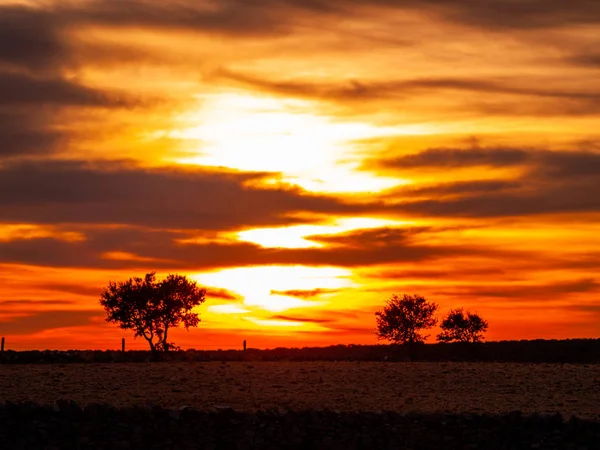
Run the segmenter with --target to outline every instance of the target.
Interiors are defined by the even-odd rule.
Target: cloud
[[[128,106],[129,102],[105,92],[94,90],[64,79],[57,78],[39,79],[22,74],[6,72],[0,72],[0,107],[27,105],[34,105],[38,107],[45,105],[114,107]]]
[[[450,21],[457,21],[480,28],[521,29],[551,28],[574,24],[594,24],[600,22],[600,7],[596,2],[585,0],[576,0],[569,4],[563,2],[559,0],[530,0],[518,1],[490,0],[483,2],[473,2],[469,0],[460,0],[449,3],[442,0],[413,0],[408,2],[409,7],[416,8],[431,8]]]
[[[492,148],[435,148],[412,154],[378,159],[374,158],[365,163],[364,169],[406,175],[412,171],[475,168],[475,167],[519,169],[520,173],[503,180],[476,180],[418,184],[414,186],[407,186],[388,191],[384,196],[391,210],[412,215],[424,216],[485,217],[522,216],[559,213],[600,213],[600,197],[588,194],[592,192],[600,192],[600,153],[580,150],[553,151],[536,149]]]
[[[309,314],[304,311],[299,311],[291,310],[284,314],[276,314],[269,317],[270,320],[279,320],[292,322],[309,323],[321,325],[329,330],[326,332],[335,331],[349,324],[344,324],[344,321],[353,320],[358,320],[362,317],[364,317],[365,311],[347,310],[339,310],[333,311],[329,309],[318,309],[320,310],[311,309]]]
[[[243,298],[239,295],[226,289],[210,287],[205,289],[207,289],[206,297],[210,299],[214,298],[222,300],[237,301]]]
[[[380,280],[395,280],[400,281],[420,279],[424,280],[433,281],[442,279],[455,281],[457,280],[472,279],[479,280],[484,277],[497,279],[501,277],[514,276],[514,273],[504,265],[499,267],[495,266],[485,267],[473,267],[470,263],[461,268],[457,268],[457,263],[451,268],[416,268],[411,265],[405,268],[395,268],[391,269],[386,267],[374,272],[362,275],[366,278]]]
[[[369,160],[366,164],[367,167],[395,169],[429,168],[433,167],[438,168],[451,168],[469,166],[487,166],[500,167],[520,165],[530,162],[532,158],[532,154],[525,149],[507,148],[432,148],[416,153],[389,158],[373,159]]]
[[[5,11],[6,7],[0,6],[0,143],[0,159],[51,154],[64,147],[69,138],[65,130],[65,124],[60,122],[60,116],[69,109],[76,108],[122,108],[141,104],[141,101],[123,92],[109,92],[85,86],[73,76],[68,78],[61,74],[62,59],[67,57],[66,51],[58,42],[52,27],[38,13],[34,13],[30,21],[24,21],[28,16],[18,11]]]
[[[75,303],[74,301],[66,300],[49,299],[43,300],[13,299],[9,300],[0,300],[0,306],[30,306],[34,307],[41,306],[52,306],[67,305],[71,305]]]
[[[202,168],[171,168],[145,169],[117,163],[92,166],[82,162],[50,162],[24,162],[0,166],[0,215],[6,221],[21,223],[121,224],[172,229],[224,230],[245,227],[302,223],[308,219],[292,218],[293,214],[303,212],[313,214],[349,214],[365,209],[340,199],[323,195],[311,194],[294,187],[262,188],[245,186],[248,181],[263,178],[266,174],[248,173]]]
[[[323,295],[339,292],[339,289],[332,289],[316,288],[318,289],[306,290],[282,290],[284,291],[276,290],[271,290],[270,295],[279,295],[295,297],[305,299],[317,297]]]
[[[45,282],[41,283],[31,283],[30,287],[41,290],[58,292],[92,297],[99,297],[102,287],[100,286],[91,286],[79,284],[62,282]]]
[[[478,194],[488,192],[496,192],[515,190],[523,187],[522,183],[518,181],[486,180],[475,180],[471,181],[466,181],[452,182],[404,188],[392,190],[389,196],[393,197],[398,194],[402,195],[419,196],[434,196],[438,197],[445,196],[473,194]]]
[[[64,152],[70,139],[77,133],[67,131],[64,113],[78,111],[82,108],[128,108],[148,103],[154,99],[142,100],[125,91],[104,90],[83,84],[79,65],[75,63],[75,49],[77,41],[68,35],[69,28],[73,25],[56,14],[55,7],[48,3],[43,5],[31,6],[12,4],[0,4],[0,143],[0,160],[53,154],[60,151]]]
[[[134,105],[137,101],[126,95],[120,95],[86,87],[76,82],[58,77],[50,78],[37,78],[22,73],[2,72],[0,66],[0,143],[0,161],[4,159],[29,156],[46,156],[64,149],[68,142],[76,133],[66,131],[65,123],[60,121],[63,113],[72,108],[122,108]]]
[[[560,301],[562,297],[572,294],[596,292],[600,291],[600,285],[595,279],[587,278],[574,281],[568,281],[539,285],[516,285],[512,284],[499,285],[473,286],[457,288],[453,291],[445,292],[437,292],[438,295],[467,296],[481,298],[495,298],[524,300],[529,299],[555,301]]]
[[[0,329],[7,335],[26,335],[54,329],[84,326],[93,323],[94,319],[100,318],[104,316],[103,311],[77,310],[50,310],[26,314],[12,317],[8,319],[0,320]]]
[[[474,93],[520,95],[525,96],[597,101],[600,97],[600,91],[569,91],[557,89],[544,89],[534,86],[519,85],[524,79],[505,79],[497,81],[493,79],[467,78],[424,78],[378,81],[365,81],[350,79],[338,84],[332,84],[290,80],[278,81],[269,80],[225,69],[221,69],[215,72],[215,76],[234,81],[267,91],[293,96],[350,101],[378,100],[392,97],[403,98],[438,91],[461,91]]]
[[[0,159],[17,156],[30,155],[41,155],[48,154],[57,149],[60,143],[67,140],[67,136],[62,132],[53,129],[49,126],[52,121],[51,112],[41,111],[38,109],[34,112],[8,110],[4,111],[0,110],[0,139],[2,143],[0,147]],[[0,103],[3,101],[0,97]]]
[[[519,148],[497,148],[475,147],[473,148],[432,148],[416,153],[394,157],[371,159],[365,163],[365,168],[398,170],[405,169],[478,167],[505,167],[524,166],[536,171],[551,175],[565,176],[596,175],[600,174],[600,153],[594,151],[576,150],[551,150]]]
[[[580,303],[576,304],[572,304],[565,307],[570,311],[589,313],[600,316],[600,304]]]
[[[266,248],[253,244],[234,241],[195,242],[181,243],[182,233],[159,230],[99,228],[87,231],[85,240],[69,242],[48,238],[16,240],[0,243],[0,262],[21,263],[55,267],[74,267],[148,270],[160,269],[171,270],[203,270],[232,267],[246,267],[256,265],[293,265],[359,267],[391,263],[434,261],[459,256],[500,257],[528,257],[525,253],[500,250],[476,246],[419,243],[419,232],[415,230],[396,230],[387,228],[360,230],[335,235],[315,236],[310,238],[328,244],[323,248]],[[104,253],[117,250],[139,257],[112,259],[103,257]]]
[[[300,16],[320,17],[329,16],[333,19],[358,17],[372,9],[381,14],[401,14],[407,11],[417,11],[427,14],[434,14],[450,22],[456,22],[479,28],[520,29],[551,28],[571,24],[592,24],[600,22],[600,8],[595,2],[587,0],[574,0],[568,4],[558,0],[527,0],[521,1],[489,0],[482,3],[460,0],[449,3],[443,0],[410,0],[400,3],[390,0],[376,0],[368,3],[368,7],[357,0],[344,0],[333,3],[323,0],[264,0],[260,2],[249,2],[242,0],[227,0],[216,3],[194,2],[190,0],[165,3],[149,0],[93,0],[88,2],[63,4],[57,3],[51,9],[56,14],[72,21],[113,26],[186,29],[208,32],[224,32],[245,34],[266,33],[271,28],[277,30],[286,29]]]
[[[531,184],[528,188],[521,191],[501,192],[473,192],[463,198],[435,199],[435,189],[431,187],[430,192],[432,199],[412,201],[399,200],[394,206],[390,206],[390,210],[397,214],[405,214],[422,217],[460,217],[467,218],[531,216],[535,215],[573,213],[600,213],[600,198],[589,196],[589,192],[600,192],[600,180],[587,180],[585,181],[575,181],[567,186],[552,186]]]
[[[329,323],[332,321],[328,319],[323,319],[311,317],[304,317],[285,315],[274,315],[269,318],[273,320],[278,320],[294,322],[311,323],[318,324]]]
[[[64,44],[64,38],[61,34],[61,20],[42,8],[36,8],[19,5],[0,5],[0,66],[5,65],[27,69],[32,72],[38,72],[43,71],[56,72],[57,68],[63,68],[69,57],[69,50]]]

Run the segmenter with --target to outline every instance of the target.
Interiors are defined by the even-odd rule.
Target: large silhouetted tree
[[[401,297],[394,295],[389,299],[384,307],[380,311],[376,312],[377,328],[376,334],[381,339],[385,339],[395,343],[412,344],[422,342],[429,336],[424,336],[421,331],[432,327],[438,322],[434,315],[438,308],[437,304],[427,301],[423,296],[417,295],[409,295],[405,294]]]
[[[206,290],[199,287],[195,281],[189,281],[186,276],[169,274],[163,281],[157,281],[154,272],[148,274],[143,278],[135,277],[123,282],[110,282],[107,288],[102,292],[100,302],[107,314],[106,321],[118,323],[121,329],[132,329],[136,336],[141,336],[148,341],[151,350],[155,356],[160,352],[175,348],[174,344],[167,342],[169,329],[175,328],[183,324],[186,329],[197,326],[200,321],[198,313],[192,312],[194,308],[202,304],[205,300]]]
[[[437,337],[438,341],[443,342],[459,341],[460,342],[479,342],[483,340],[483,335],[488,327],[488,322],[486,321],[477,314],[459,308],[450,311],[444,318],[441,325],[442,332]]]

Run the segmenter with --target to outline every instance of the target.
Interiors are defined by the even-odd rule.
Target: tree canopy
[[[421,334],[421,331],[435,326],[437,320],[434,315],[438,308],[437,304],[427,301],[423,296],[417,295],[409,295],[405,294],[401,297],[394,294],[387,302],[383,309],[376,312],[377,328],[376,334],[381,339],[385,339],[395,343],[401,343],[412,344],[422,342],[429,336]]]
[[[438,341],[443,342],[459,341],[460,342],[479,342],[483,340],[483,335],[488,327],[488,322],[478,315],[469,311],[465,311],[461,308],[451,310],[444,318],[440,326],[442,331],[437,337]]]
[[[170,329],[179,327],[182,323],[187,331],[191,327],[197,327],[200,321],[199,314],[192,311],[205,301],[206,290],[199,287],[195,281],[188,280],[186,276],[170,274],[162,281],[156,281],[155,272],[147,273],[144,278],[134,277],[122,282],[110,282],[101,295],[100,302],[107,314],[106,321],[120,324],[120,328],[133,330],[135,337],[141,336],[148,341],[151,351],[155,353],[175,348],[173,343],[168,342],[168,333]]]

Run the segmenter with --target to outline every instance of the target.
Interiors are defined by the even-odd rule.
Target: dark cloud
[[[488,192],[495,192],[513,190],[522,188],[522,183],[515,181],[489,180],[472,180],[474,181],[455,182],[451,182],[432,185],[427,185],[420,187],[413,187],[398,189],[395,191],[400,194],[415,196],[437,196],[435,197],[472,194],[478,194]],[[397,195],[392,191],[391,196]]]
[[[42,77],[22,72],[2,70],[2,57],[0,53],[0,159],[28,156],[45,156],[59,150],[70,139],[64,131],[57,131],[65,124],[60,122],[61,113],[68,108],[90,107],[99,108],[120,108],[133,106],[141,102],[128,95],[98,90],[84,86],[74,80],[55,75]],[[1,53],[4,44],[0,44]]]
[[[565,306],[566,309],[570,311],[589,313],[600,316],[600,304],[591,304],[589,303],[585,304],[579,303],[577,304],[573,304]]]
[[[67,141],[67,136],[63,133],[52,129],[51,124],[53,120],[50,111],[42,111],[38,108],[35,112],[31,111],[20,111],[10,110],[2,111],[0,108],[0,159],[11,157],[27,155],[42,155],[47,154],[57,149],[61,143]]]
[[[574,0],[568,3],[557,0],[490,0],[483,2],[461,0],[449,2],[442,0],[412,0],[401,2],[390,0],[375,0],[366,4],[357,0],[344,0],[333,2],[322,0],[264,0],[260,1],[224,0],[214,3],[183,0],[164,2],[153,0],[93,0],[82,2],[57,2],[34,6],[14,5],[0,5],[0,59],[33,68],[50,65],[66,59],[63,31],[87,25],[93,26],[139,28],[170,31],[186,31],[244,37],[269,37],[291,33],[299,26],[321,28],[325,19],[332,23],[339,23],[344,19],[358,19],[401,16],[408,11],[418,11],[434,19],[486,29],[532,29],[561,27],[580,24],[596,24],[600,22],[600,8],[595,0]],[[16,42],[11,48],[8,42]]]
[[[295,322],[321,324],[327,328],[334,331],[338,328],[345,325],[339,321],[350,320],[356,320],[365,314],[364,310],[359,311],[355,310],[337,310],[335,311],[322,309],[318,310],[311,309],[311,314],[307,316],[306,310],[302,311],[291,310],[284,314],[276,314],[268,317],[273,320],[279,320]]]
[[[470,78],[427,78],[385,81],[373,81],[349,80],[336,84],[328,84],[289,80],[274,81],[221,68],[215,73],[216,77],[250,86],[253,88],[288,96],[312,98],[342,102],[357,101],[362,103],[366,101],[387,101],[408,100],[413,97],[453,91],[486,94],[486,103],[478,107],[475,99],[472,103],[473,109],[487,108],[502,96],[524,96],[555,100],[568,101],[573,105],[578,106],[589,113],[599,113],[598,102],[600,98],[600,91],[591,86],[580,91],[555,88],[542,88],[535,86],[527,86],[522,78],[516,79],[505,79],[500,81]],[[465,108],[465,98],[460,98],[461,106]],[[564,104],[560,106],[564,110]],[[561,113],[560,107],[557,113]]]
[[[306,290],[271,290],[271,294],[288,296],[301,298],[305,299],[317,297],[322,295],[334,293],[339,292],[339,289],[332,289],[316,288],[318,289]]]
[[[64,44],[61,34],[61,19],[44,9],[28,7],[20,5],[0,5],[0,66],[5,65],[11,67],[24,68],[37,73],[46,71],[55,72],[62,67],[69,58],[69,51]]]
[[[240,295],[227,290],[226,289],[209,287],[207,290],[206,297],[210,299],[211,298],[216,298],[222,300],[235,301],[241,299]]]
[[[44,79],[31,77],[23,74],[6,72],[0,72],[0,107],[27,105],[33,105],[37,107],[46,105],[79,106],[121,107],[130,105],[127,101],[111,94],[88,88],[68,80],[57,78]]]
[[[471,297],[486,298],[519,299],[517,300],[529,299],[533,299],[537,300],[542,299],[552,302],[560,301],[562,297],[572,294],[596,292],[600,290],[600,285],[596,280],[587,278],[574,281],[561,282],[542,285],[521,285],[507,284],[480,286],[461,287],[453,291],[443,292],[437,292],[438,295],[467,296]]]
[[[325,0],[265,0],[259,1],[227,0],[208,5],[202,2],[180,1],[165,3],[148,0],[96,0],[80,4],[72,3],[55,9],[58,14],[70,16],[71,20],[114,26],[142,26],[160,28],[190,29],[207,32],[223,32],[252,34],[258,32],[266,33],[271,28],[278,30],[287,28],[302,14],[316,16],[328,15],[333,18],[358,17],[370,8],[386,8],[386,14],[402,14],[409,9],[437,15],[449,21],[462,23],[479,28],[551,28],[573,24],[592,24],[600,22],[600,6],[593,0],[574,0],[568,3],[557,0],[490,0],[483,2],[464,0],[449,2],[442,0],[411,0],[400,3],[392,0],[374,0],[367,5],[357,0],[344,0],[333,3]]]
[[[600,53],[589,52],[585,53],[578,54],[568,58],[568,62],[578,65],[594,69],[600,69]]]
[[[452,168],[468,166],[488,166],[499,167],[521,165],[530,162],[532,158],[532,154],[526,150],[522,149],[508,148],[468,148],[464,149],[456,148],[431,148],[418,153],[403,155],[391,158],[371,159],[368,164],[381,168],[403,169],[418,168]]]
[[[58,77],[50,78],[39,78],[16,72],[3,72],[0,67],[0,159],[30,156],[47,156],[62,149],[70,139],[74,137],[75,133],[68,134],[65,130],[65,124],[60,118],[67,108],[91,107],[96,108],[120,108],[134,106],[138,101],[127,95],[121,96],[115,93],[101,91],[83,86],[74,81]]]
[[[17,299],[11,299],[9,300],[0,300],[0,306],[23,306],[27,307],[32,306],[32,307],[43,306],[48,306],[71,305],[75,303],[75,302],[68,300],[59,300],[53,299],[39,300]]]
[[[349,214],[365,209],[336,198],[307,193],[297,188],[287,187],[266,189],[243,186],[245,182],[266,176],[265,174],[229,172],[203,168],[184,168],[144,169],[115,164],[92,167],[80,162],[56,162],[28,163],[9,164],[0,168],[0,215],[4,220],[22,223],[36,223],[125,224],[160,228],[218,230],[265,225],[304,223],[306,219],[292,219],[289,215],[297,213]]]
[[[383,195],[392,211],[414,215],[472,217],[486,217],[523,216],[539,214],[568,213],[600,213],[600,153],[580,150],[564,151],[554,151],[531,149],[470,148],[466,149],[444,148],[434,148],[418,153],[367,161],[365,170],[384,171],[401,175],[413,171],[470,168],[482,166],[494,168],[510,168],[521,169],[521,174],[510,180],[478,180],[419,185],[415,187],[407,186],[388,191]]]
[[[54,7],[49,4],[36,6],[2,4],[0,8],[0,159],[47,155],[64,148],[67,138],[64,132],[57,131],[60,127],[65,128],[59,117],[68,108],[90,107],[113,108],[129,107],[141,104],[141,100],[133,98],[128,92],[107,92],[84,86],[77,78],[77,68],[73,58],[73,50],[68,43],[74,41],[66,37],[68,23],[55,13]]]
[[[318,235],[308,236],[306,239],[327,244],[333,246],[338,246],[344,248],[379,248],[383,249],[393,246],[402,246],[412,241],[411,238],[416,236],[425,231],[429,231],[429,228],[422,227],[404,228],[392,228],[385,227],[381,228],[354,230],[349,232],[329,235]]]
[[[534,172],[541,172],[550,176],[572,177],[590,175],[596,176],[600,174],[600,152],[580,150],[569,150],[555,151],[538,149],[500,148],[493,148],[477,147],[475,148],[430,148],[418,153],[369,160],[365,165],[365,168],[400,169],[454,168],[483,166],[490,167],[499,167],[524,166],[530,168]]]
[[[7,335],[23,335],[32,334],[48,330],[64,328],[84,326],[93,323],[93,320],[104,316],[103,311],[77,310],[51,310],[25,314],[12,317],[8,319],[0,320],[0,329]]]
[[[305,317],[285,315],[273,315],[269,319],[295,322],[310,323],[320,324],[325,323],[329,323],[332,321],[328,319],[315,318],[311,317]]]
[[[418,232],[386,229],[372,230],[360,230],[332,236],[316,236],[311,238],[329,244],[324,248],[287,249],[283,248],[264,248],[254,244],[238,242],[180,243],[181,239],[190,236],[183,233],[157,230],[131,229],[127,230],[99,229],[87,231],[87,239],[82,241],[66,242],[48,238],[17,240],[0,243],[0,262],[21,263],[55,267],[76,267],[151,270],[159,269],[174,270],[201,270],[230,267],[246,267],[256,265],[298,265],[356,267],[391,263],[431,261],[459,256],[502,257],[517,257],[515,253],[473,246],[431,245],[418,243]],[[119,252],[134,255],[131,259],[121,257],[114,259],[105,257],[107,252]],[[527,257],[519,252],[519,257]]]
[[[31,283],[30,287],[41,290],[57,292],[66,293],[84,296],[90,296],[99,297],[102,290],[102,286],[93,286],[81,284],[67,283],[51,283],[45,282],[43,283]]]
[[[429,7],[433,8],[449,20],[461,22],[473,26],[484,28],[530,29],[541,28],[551,28],[577,24],[595,24],[600,22],[600,5],[593,0],[577,0],[568,3],[558,0],[489,0],[482,2],[463,0],[448,2],[441,0],[414,0],[407,2],[413,7]]]
[[[545,176],[554,179],[557,177],[561,179],[569,178],[588,177],[600,177],[600,152],[566,151],[556,151],[552,152],[548,151],[535,154],[536,159],[537,170]]]
[[[458,198],[442,199],[435,199],[435,188],[430,190],[432,199],[412,201],[405,198],[398,200],[394,206],[390,206],[390,211],[399,214],[403,213],[414,216],[425,216],[468,217],[472,218],[481,217],[510,217],[549,214],[578,213],[595,213],[600,212],[600,197],[594,194],[600,192],[600,180],[579,180],[566,185],[531,184],[520,191],[500,192],[474,192],[470,195]]]
[[[408,267],[405,269],[383,269],[377,272],[364,275],[363,276],[380,280],[396,280],[400,281],[417,279],[432,280],[438,280],[442,279],[449,280],[476,279],[481,279],[484,277],[496,279],[514,275],[507,267],[474,267],[470,264],[461,269],[455,267],[440,269],[424,269],[412,267]]]
[[[255,34],[267,35],[287,29],[288,20],[284,20],[271,6],[272,2],[246,2],[234,0],[227,0],[211,5],[201,2],[187,1],[160,2],[149,0],[103,0],[87,2],[82,5],[57,6],[54,11],[73,23],[79,23],[117,27],[140,27],[170,30],[187,30],[208,33],[251,35]]]
[[[583,269],[587,270],[592,269],[597,269],[600,273],[600,252],[591,250],[585,253],[571,253],[561,258],[553,259],[548,262],[555,268],[561,268],[575,270]]]

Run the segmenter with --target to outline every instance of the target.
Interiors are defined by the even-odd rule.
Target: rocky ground
[[[387,410],[400,412],[487,413],[503,413],[513,411],[548,414],[557,412],[566,417],[573,415],[582,418],[600,420],[600,365],[459,363],[271,362],[239,363],[172,363],[29,365],[0,365],[0,401],[31,401],[48,405],[60,398],[73,400],[79,404],[106,403],[116,406],[146,405],[151,404],[170,408],[187,405],[202,409],[224,404],[240,412],[279,407],[297,410],[319,408],[344,411]]]
[[[471,414],[402,414],[394,412],[348,412],[317,410],[290,411],[281,409],[252,412],[237,412],[227,407],[219,407],[204,411],[188,408],[167,410],[156,407],[116,407],[89,403],[84,408],[70,401],[59,400],[53,405],[44,407],[30,403],[0,403],[0,441],[4,448],[14,450],[282,450],[492,450],[590,450],[597,449],[600,441],[600,422],[571,418],[567,421],[561,416],[522,415],[517,412],[503,415]]]

